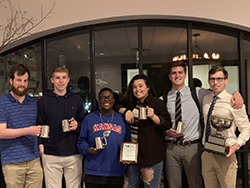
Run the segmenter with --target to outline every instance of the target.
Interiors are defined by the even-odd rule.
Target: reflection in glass
[[[70,81],[68,87],[71,90],[76,93],[81,97],[83,101],[83,105],[86,113],[93,111],[98,107],[92,103],[91,99],[90,86],[90,74],[89,51],[89,34],[83,31],[74,32],[69,34],[62,35],[48,39],[47,46],[48,46],[47,63],[47,78],[48,88],[52,90],[52,85],[50,82],[51,73],[54,68],[58,66],[65,66],[68,68],[70,76]]]
[[[208,79],[208,72],[212,66],[224,66],[228,72],[229,78],[228,76],[229,81],[226,88],[229,93],[232,93],[239,90],[239,75],[238,68],[239,64],[237,48],[237,38],[232,36],[219,33],[202,30],[197,29],[193,29],[192,32],[193,33],[192,37],[193,43],[192,42],[193,53],[199,54],[199,57],[202,57],[203,54],[206,53],[208,58],[202,58],[194,59],[193,62],[194,66],[193,67],[193,77],[201,80],[203,88],[209,88]],[[218,59],[211,57],[214,56],[219,56]]]
[[[30,70],[29,89],[28,94],[37,98],[41,97],[42,95],[42,84],[41,79],[42,81],[41,60],[41,47],[40,49],[41,43],[36,43],[38,44],[31,45],[28,47],[26,47],[8,54],[2,58],[1,57],[0,64],[0,95],[4,95],[5,94],[10,90],[10,86],[8,78],[8,73],[10,69],[13,65],[18,63],[23,64]]]
[[[142,60],[143,64],[143,69],[146,70],[148,75],[154,86],[156,91],[159,96],[163,94],[167,91],[171,89],[171,83],[168,76],[169,72],[170,64],[172,60],[176,55],[187,52],[187,35],[186,28],[169,27],[165,27],[145,26],[143,29],[143,56]]]
[[[250,78],[250,73],[249,75],[250,69],[250,37],[249,35],[245,41],[244,39],[244,59],[245,57],[244,61],[246,68],[246,70],[245,70],[247,74],[246,75],[247,79],[246,77],[247,94],[248,94],[247,98],[247,102],[248,106],[247,104],[248,109],[247,110],[249,115],[250,109],[250,84],[249,86]]]
[[[114,91],[120,92],[124,92],[127,88],[127,75],[128,75],[127,71],[131,69],[139,69],[136,66],[136,54],[138,47],[137,28],[132,25],[120,25],[120,28],[106,29],[101,27],[96,29],[95,35],[96,45],[95,57],[96,79],[96,93],[98,93],[102,87],[110,87]]]

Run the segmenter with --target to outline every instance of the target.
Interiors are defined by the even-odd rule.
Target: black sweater
[[[170,128],[172,124],[166,106],[163,101],[149,94],[145,100],[143,104],[137,101],[139,105],[139,103],[144,106],[148,106],[154,109],[154,113],[160,118],[160,124],[156,125],[149,117],[147,120],[139,120],[138,123],[138,137],[139,148],[138,159],[138,164],[144,166],[151,166],[156,164],[164,160],[165,156],[166,148],[164,136],[164,132]],[[118,103],[116,109],[123,107],[133,110],[135,107],[135,105],[129,105],[129,103],[126,99]]]
[[[80,97],[69,90],[64,96],[60,96],[56,94],[52,91],[49,91],[37,102],[38,110],[37,125],[49,125],[50,127],[49,138],[39,138],[39,144],[44,144],[44,154],[60,156],[76,155],[78,152],[76,144],[77,143],[78,133],[80,129],[81,123],[84,117],[84,113],[82,101]],[[62,120],[67,119],[71,119],[72,117],[78,122],[78,126],[77,130],[68,132],[62,132]]]

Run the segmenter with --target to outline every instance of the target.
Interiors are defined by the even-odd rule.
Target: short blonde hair
[[[69,72],[67,68],[65,67],[59,66],[61,67],[55,67],[52,72],[51,77],[53,77],[55,72],[64,72],[68,74],[69,77]]]

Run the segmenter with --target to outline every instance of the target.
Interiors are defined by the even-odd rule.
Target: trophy
[[[204,146],[204,150],[221,155],[226,156],[229,152],[229,147],[227,146],[225,146],[226,138],[222,136],[220,132],[227,129],[231,127],[233,120],[234,119],[226,118],[221,116],[217,116],[211,115],[210,124],[216,129],[216,133],[214,134],[209,135],[208,140],[209,141],[206,141]]]

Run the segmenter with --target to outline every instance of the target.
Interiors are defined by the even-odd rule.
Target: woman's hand
[[[146,106],[147,110],[147,117],[148,117],[157,125],[161,124],[160,123],[160,118],[154,113],[154,109],[148,106]]]
[[[126,121],[130,124],[133,124],[134,122],[134,116],[131,110],[129,110],[125,113],[125,117]]]
[[[89,147],[89,152],[92,154],[96,154],[102,149],[97,149],[92,147]]]
[[[151,118],[152,119],[153,118],[155,114],[154,113],[154,109],[147,106],[147,117]]]

